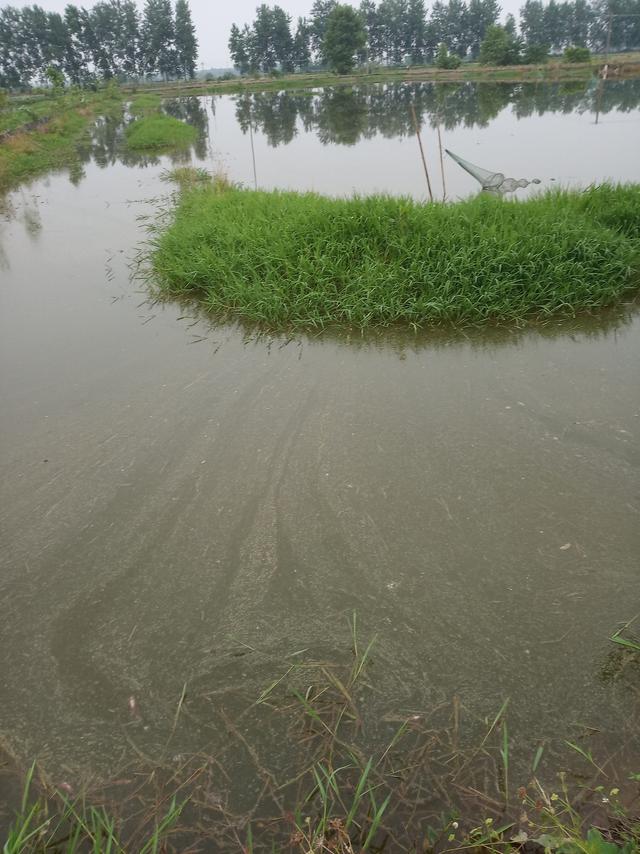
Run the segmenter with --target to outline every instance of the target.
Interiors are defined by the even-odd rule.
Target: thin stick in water
[[[418,141],[427,184],[430,201],[433,202],[433,197],[430,179],[423,147],[414,104],[411,104],[411,111],[415,130]]]
[[[447,201],[446,200],[446,188],[444,167],[443,156],[443,150],[442,145],[440,128],[438,123],[437,128],[437,132],[439,151],[440,164],[442,184],[443,194],[443,202]]]
[[[186,681],[183,686],[183,687],[174,718],[170,736],[171,739],[176,729],[180,713],[185,699],[187,687]]]
[[[251,148],[253,166],[254,184],[254,189],[257,190],[257,180],[256,163],[255,156],[254,141],[252,127],[252,122],[250,119],[249,125]]]

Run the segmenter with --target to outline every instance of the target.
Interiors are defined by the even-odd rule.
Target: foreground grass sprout
[[[293,324],[319,327],[339,323],[360,326],[406,322],[414,325],[447,322],[517,321],[533,316],[540,318],[597,309],[615,303],[640,283],[640,186],[601,186],[582,192],[553,192],[521,202],[478,197],[452,205],[425,205],[408,199],[379,196],[336,199],[309,193],[249,191],[213,184],[184,187],[170,226],[154,237],[151,262],[160,290],[169,295],[195,296],[213,311],[274,325]]]

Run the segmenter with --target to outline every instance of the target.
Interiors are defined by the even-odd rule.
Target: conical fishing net
[[[540,179],[535,178],[530,181],[523,178],[518,179],[510,178],[506,178],[504,174],[499,172],[492,172],[475,165],[465,160],[447,149],[445,149],[448,155],[479,182],[484,190],[496,193],[501,193],[512,192],[519,188],[525,188],[531,184],[540,184]]]

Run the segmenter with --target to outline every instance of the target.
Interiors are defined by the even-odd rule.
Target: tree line
[[[133,0],[100,0],[90,10],[69,3],[62,14],[46,11],[37,5],[20,8],[9,6],[0,9],[0,86],[10,88],[32,85],[63,76],[68,82],[78,85],[88,85],[100,79],[134,79],[142,77],[193,78],[195,74],[198,46],[188,0],[176,0],[174,9],[170,0],[146,0],[141,14]]]
[[[497,0],[436,0],[428,10],[422,0],[362,0],[356,12],[334,0],[315,0],[308,16],[298,17],[296,22],[280,7],[263,4],[257,8],[254,22],[242,26],[232,25],[229,47],[234,66],[243,74],[300,71],[331,64],[336,42],[351,56],[352,64],[378,63],[388,65],[432,63],[442,44],[454,57],[475,59],[479,57],[481,46],[489,30],[499,24],[501,9]],[[613,49],[624,50],[640,46],[640,0],[534,0],[527,0],[519,13],[519,21],[509,14],[502,28],[513,45],[559,52],[571,45],[601,50],[605,47],[611,22],[610,44]],[[354,36],[345,29],[355,13],[361,32]],[[532,61],[541,51],[530,50]]]

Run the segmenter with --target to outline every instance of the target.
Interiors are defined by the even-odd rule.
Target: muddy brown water
[[[172,751],[187,753],[218,737],[203,715],[174,719],[181,691],[196,710],[201,695],[234,709],[234,691],[251,700],[298,659],[346,660],[350,645],[349,619],[356,610],[363,640],[377,635],[371,667],[370,717],[421,712],[459,695],[470,727],[481,731],[508,696],[513,747],[529,758],[543,739],[558,747],[594,726],[617,739],[637,710],[633,692],[612,678],[610,633],[640,610],[640,314],[631,306],[593,318],[528,329],[270,335],[206,320],[187,307],[150,304],[142,283],[130,280],[130,264],[145,234],[139,218],[167,205],[161,174],[172,159],[131,160],[119,150],[119,128],[103,126],[72,174],[51,174],[7,196],[0,226],[1,529],[0,735],[23,762],[38,756],[54,778],[109,773],[137,747],[153,756],[172,730]],[[512,99],[480,123],[462,117],[446,134],[451,149],[504,172],[586,183],[594,177],[639,180],[640,112],[631,92],[631,106],[611,106],[595,125],[593,112],[578,106],[519,119]],[[291,143],[272,146],[274,127],[254,126],[259,181],[265,186],[309,187],[330,192],[379,189],[423,193],[413,138],[375,130],[370,103],[361,137],[348,145],[326,138],[327,119],[297,113]],[[187,105],[210,129],[190,158],[207,167],[221,162],[234,179],[253,180],[248,138],[238,121],[238,99],[227,97]],[[473,179],[450,169],[450,194],[470,193]],[[271,746],[286,764],[286,745]]]

